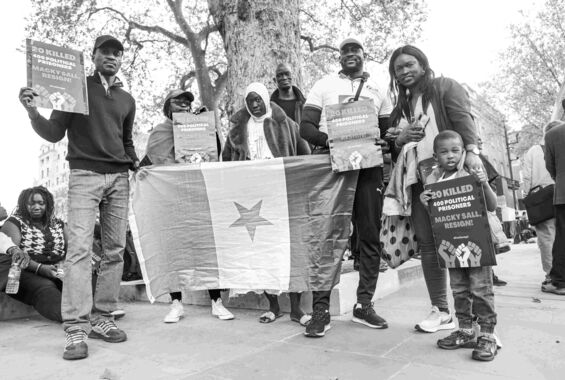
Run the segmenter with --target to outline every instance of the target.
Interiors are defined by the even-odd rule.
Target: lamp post
[[[514,211],[518,210],[517,206],[517,202],[516,195],[514,187],[514,179],[513,174],[512,161],[510,153],[510,145],[508,139],[508,133],[506,123],[504,122],[503,124],[506,150],[508,161],[510,173],[511,186],[513,198]]]

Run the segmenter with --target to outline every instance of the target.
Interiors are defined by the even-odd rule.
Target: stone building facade
[[[47,188],[53,194],[55,202],[55,208],[56,216],[66,221],[67,209],[67,199],[69,172],[68,162],[65,158],[67,153],[67,140],[64,139],[56,143],[46,143],[41,146],[38,158],[38,171],[36,185],[41,185]]]
[[[519,173],[519,166],[513,161],[511,176],[507,148],[507,137],[505,129],[505,116],[500,112],[485,99],[469,86],[463,85],[469,94],[471,102],[471,111],[474,118],[478,134],[482,141],[482,152],[493,165],[500,175],[496,182],[496,187],[498,199],[499,216],[504,221],[513,221],[515,218],[515,211],[518,207]]]

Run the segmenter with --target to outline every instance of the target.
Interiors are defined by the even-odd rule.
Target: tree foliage
[[[229,51],[222,32],[215,21],[214,14],[218,4],[235,3],[240,7],[252,0],[152,0],[129,1],[118,0],[34,0],[33,13],[28,20],[27,33],[28,37],[81,50],[91,47],[95,37],[106,33],[125,37],[125,59],[121,75],[138,103],[137,129],[147,130],[161,118],[161,103],[168,89],[178,87],[191,90],[203,105],[222,111],[227,80],[228,54],[246,54],[241,51]],[[414,41],[419,37],[426,14],[424,0],[333,0],[325,2],[314,0],[299,1],[300,22],[297,26],[302,42],[302,67],[304,75],[303,87],[307,88],[324,73],[335,70],[337,59],[337,42],[349,35],[356,35],[364,39],[369,59],[382,64],[396,46]],[[256,78],[266,83],[272,78]],[[295,33],[281,29],[281,33]]]
[[[484,84],[484,88],[500,104],[519,119],[522,128],[519,141],[514,148],[516,154],[521,155],[533,144],[537,143],[541,139],[543,126],[550,120],[556,97],[565,80],[565,20],[565,3],[561,0],[546,0],[541,10],[532,15],[522,12],[523,17],[520,23],[510,25],[511,45],[500,55],[499,66],[499,71],[494,75],[492,80]]]

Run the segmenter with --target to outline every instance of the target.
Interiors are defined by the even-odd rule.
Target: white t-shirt
[[[306,100],[305,107],[308,106],[322,110],[319,128],[321,132],[328,133],[325,110],[325,106],[342,103],[346,103],[354,97],[361,82],[361,78],[351,79],[343,74],[332,74],[324,77],[316,82],[310,91]],[[360,95],[360,99],[373,99],[375,106],[375,112],[379,118],[389,116],[393,108],[388,92],[369,79],[364,85]]]

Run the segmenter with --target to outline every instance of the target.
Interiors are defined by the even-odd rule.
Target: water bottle
[[[17,294],[19,289],[20,281],[21,269],[18,263],[12,263],[8,275],[8,279],[5,292],[7,294]]]

